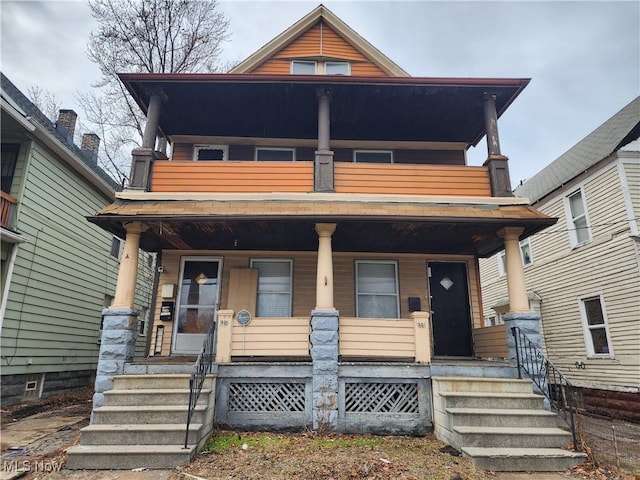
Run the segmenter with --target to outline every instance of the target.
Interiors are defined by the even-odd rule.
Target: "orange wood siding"
[[[491,196],[488,171],[486,167],[426,165],[348,163],[336,163],[334,167],[335,177],[335,192],[340,193],[366,193],[389,194],[428,195],[481,196]]]
[[[231,356],[286,356],[309,357],[309,347],[310,323],[309,316],[303,317],[290,317],[282,318],[254,317],[248,325],[242,326],[234,321],[232,325],[232,333]]]
[[[193,157],[194,145],[190,143],[175,143],[173,146],[171,157],[173,161],[192,161]]]
[[[347,357],[382,358],[400,358],[413,359],[415,355],[415,332],[413,320],[395,319],[345,318],[341,316],[339,328],[340,341],[339,343],[340,355]]]
[[[473,334],[475,349],[475,355],[481,358],[507,358],[508,353],[506,341],[505,324],[493,326],[473,329]]]
[[[324,58],[334,60],[343,60],[351,62],[351,75],[383,76],[387,74],[328,26],[320,22],[298,37],[267,60],[253,69],[250,73],[277,74],[290,74],[290,61],[294,59],[315,59]]]
[[[151,191],[156,192],[275,192],[313,192],[313,162],[266,162],[244,161],[212,162],[196,162],[156,161],[154,165]]]

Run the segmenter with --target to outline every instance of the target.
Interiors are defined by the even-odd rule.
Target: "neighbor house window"
[[[291,161],[295,160],[295,149],[291,148],[274,148],[256,147],[256,161]]]
[[[569,232],[573,248],[585,244],[591,240],[591,236],[588,222],[586,205],[584,199],[583,190],[578,190],[566,198],[566,207]]]
[[[3,192],[10,193],[16,167],[20,145],[18,144],[11,144],[3,143],[1,146],[1,157],[2,161],[0,166],[1,168],[1,189]]]
[[[194,161],[223,161],[228,160],[228,145],[194,145]]]
[[[316,74],[316,61],[305,61],[295,60],[291,62],[291,73],[294,74],[312,75]]]
[[[613,357],[613,352],[611,348],[604,302],[601,294],[591,294],[583,296],[579,300],[579,306],[583,324],[586,347],[588,356],[600,356]]]
[[[258,270],[258,282],[257,295],[256,316],[261,317],[290,317],[292,313],[292,260],[286,259],[252,259],[250,267]]]
[[[110,252],[110,256],[118,260],[120,260],[123,252],[124,244],[123,240],[119,238],[114,236],[112,239],[112,242]]]
[[[354,150],[354,162],[371,163],[393,163],[393,158],[392,151],[370,150]]]
[[[525,267],[529,265],[533,264],[533,260],[531,251],[531,247],[529,239],[526,239],[519,242],[522,264]],[[498,255],[498,270],[500,276],[506,276],[506,255],[503,249]]]
[[[328,61],[324,63],[324,73],[327,75],[350,75],[350,62],[334,62]]]
[[[357,317],[372,318],[399,318],[399,295],[397,265],[396,261],[356,261],[356,268],[356,313]]]
[[[148,308],[142,308],[139,310],[138,319],[138,328],[139,326],[138,335],[141,336],[145,336],[147,332],[148,316],[149,312]]]

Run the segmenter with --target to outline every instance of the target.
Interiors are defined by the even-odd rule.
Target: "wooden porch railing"
[[[2,227],[7,228],[13,228],[13,224],[17,199],[5,192],[4,191],[0,191],[1,204],[0,209],[0,222]]]
[[[478,357],[487,359],[492,358],[496,359],[501,358],[508,358],[508,353],[506,339],[505,324],[474,329],[473,333],[475,349],[475,355]]]
[[[310,347],[309,343],[310,327],[309,317],[292,317],[276,318],[254,317],[248,325],[243,326],[234,321],[232,322],[231,341],[231,357],[235,356],[308,357]]]

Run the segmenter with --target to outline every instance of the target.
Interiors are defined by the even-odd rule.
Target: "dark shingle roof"
[[[70,153],[85,164],[101,179],[116,191],[120,191],[122,189],[121,185],[112,178],[83,151],[78,146],[71,142],[55,128],[54,124],[1,72],[0,73],[2,90],[34,121],[44,128],[47,132],[53,136],[68,149]]]
[[[516,196],[529,198],[532,204],[568,182],[584,171],[640,137],[640,96],[636,98],[570,149],[523,184],[515,189]]]

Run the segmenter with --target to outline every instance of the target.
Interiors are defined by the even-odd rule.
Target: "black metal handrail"
[[[515,341],[515,348],[518,373],[518,377],[522,378],[523,371],[530,377],[550,403],[552,409],[557,412],[570,428],[572,436],[574,450],[579,451],[580,447],[577,440],[575,416],[577,409],[577,405],[573,385],[544,354],[537,345],[532,342],[518,327],[512,327],[511,331]]]
[[[198,357],[195,363],[190,377],[189,386],[190,391],[189,398],[189,406],[187,416],[184,448],[188,448],[189,431],[194,412],[204,383],[206,378],[207,374],[211,373],[215,352],[215,335],[217,320],[217,308],[214,314],[214,319],[208,330],[206,337]]]

